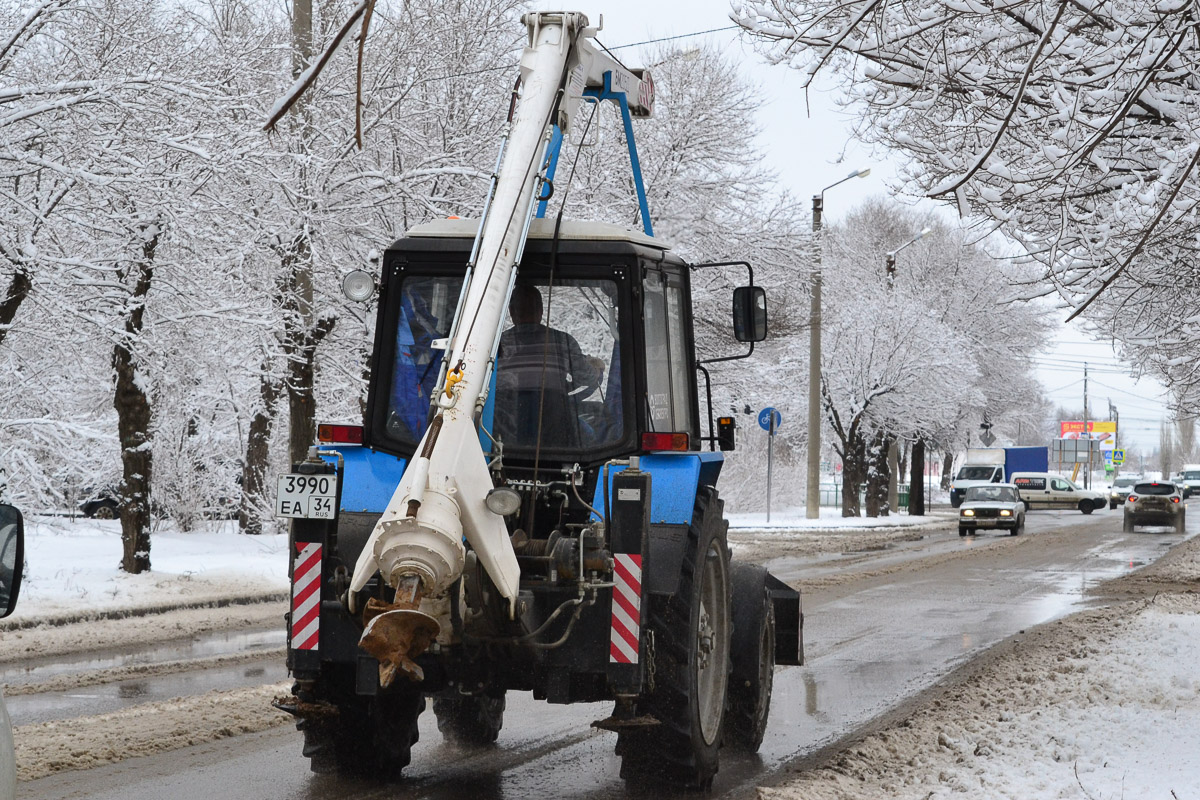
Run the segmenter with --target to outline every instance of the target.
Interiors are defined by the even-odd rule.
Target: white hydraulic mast
[[[512,611],[518,591],[519,569],[503,518],[488,510],[484,499],[493,486],[474,421],[477,403],[485,389],[492,357],[537,194],[541,191],[545,149],[554,124],[565,134],[585,88],[603,86],[606,72],[612,89],[625,92],[635,116],[650,116],[653,100],[653,86],[647,74],[631,72],[586,41],[597,32],[579,12],[541,12],[523,15],[529,37],[520,62],[521,93],[495,183],[494,192],[479,233],[474,264],[448,348],[448,375],[436,398],[437,412],[354,568],[350,597],[365,586],[377,569],[397,594],[392,606],[370,601],[361,646],[381,661],[380,680],[386,687],[400,670],[417,679],[421,670],[411,659],[428,647],[441,627],[437,618],[416,609],[423,599],[441,599],[462,573],[465,561],[464,536]]]

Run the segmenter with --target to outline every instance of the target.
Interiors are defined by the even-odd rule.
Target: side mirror
[[[15,608],[18,597],[24,560],[23,541],[24,536],[22,515],[15,507],[0,503],[0,618],[8,616]]]
[[[735,339],[740,342],[761,342],[767,337],[767,313],[765,291],[762,287],[754,286],[735,287],[733,295],[733,324]]]

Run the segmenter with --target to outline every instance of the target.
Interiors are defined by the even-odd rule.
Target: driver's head
[[[517,284],[514,288],[509,305],[509,313],[514,324],[533,324],[541,322],[543,310],[543,305],[540,293],[535,286],[528,284]]]

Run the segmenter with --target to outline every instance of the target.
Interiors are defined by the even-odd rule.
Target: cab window
[[[1063,479],[1052,479],[1052,488],[1057,491],[1072,491],[1072,487],[1069,482]]]
[[[443,351],[432,349],[433,340],[448,336],[462,285],[462,275],[454,276],[407,276],[401,284],[398,320],[395,344],[395,358],[390,390],[386,425],[389,436],[414,445],[424,432],[429,415],[431,399],[440,370]]]
[[[507,451],[540,448],[555,450],[564,448],[589,450],[618,443],[624,436],[620,324],[616,282],[602,279],[559,280],[551,286],[546,282],[523,281],[514,286],[497,354],[495,401],[495,432],[503,439]]]

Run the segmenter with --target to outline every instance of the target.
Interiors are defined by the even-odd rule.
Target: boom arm
[[[436,396],[436,414],[355,567],[350,596],[364,587],[377,569],[397,593],[397,603],[369,621],[361,645],[381,660],[381,679],[387,684],[397,668],[419,678],[420,669],[410,660],[436,635],[436,622],[415,610],[421,599],[441,597],[461,575],[465,560],[464,536],[513,612],[518,589],[519,569],[503,519],[486,509],[485,498],[492,485],[474,422],[476,405],[484,393],[508,298],[511,292],[536,196],[541,193],[546,147],[555,124],[565,133],[586,89],[604,85],[605,76],[631,98],[630,111],[639,117],[651,115],[654,89],[648,74],[631,72],[587,41],[596,31],[587,27],[587,16],[576,12],[542,12],[523,15],[529,38],[520,61],[521,94],[489,202],[477,238],[475,253],[449,342],[445,383]]]

